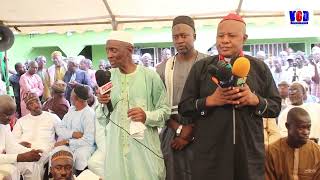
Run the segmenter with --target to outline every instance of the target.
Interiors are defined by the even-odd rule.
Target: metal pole
[[[7,51],[5,51],[4,61],[5,65],[5,70],[6,72],[5,73],[6,77],[5,75],[6,89],[8,95],[9,93],[9,88],[8,77],[9,75],[8,64]]]

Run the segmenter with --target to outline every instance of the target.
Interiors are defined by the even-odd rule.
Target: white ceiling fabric
[[[50,32],[63,33],[70,31],[82,32],[90,30],[99,31],[115,28],[119,29],[149,27],[156,27],[170,26],[173,18],[179,15],[188,15],[199,21],[201,25],[206,24],[215,24],[217,21],[211,19],[218,19],[230,12],[238,12],[246,18],[251,17],[255,19],[255,23],[259,23],[259,19],[263,16],[270,17],[285,17],[285,13],[295,8],[303,8],[311,10],[318,16],[320,12],[320,0],[310,0],[306,1],[298,0],[207,0],[114,0],[19,0],[4,0],[0,6],[0,21],[12,28],[15,27],[23,33],[46,33]]]

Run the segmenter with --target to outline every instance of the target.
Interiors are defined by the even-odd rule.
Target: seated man
[[[48,111],[55,114],[61,119],[63,119],[64,115],[68,112],[70,106],[68,101],[66,99],[64,94],[66,90],[66,83],[61,80],[55,81],[51,88],[51,98],[50,98],[44,103],[43,108],[44,111]]]
[[[96,151],[95,151],[91,157],[88,162],[88,168],[94,173],[102,177],[104,176],[104,170],[105,164],[104,166],[105,156],[105,140],[106,142],[105,133],[105,129],[96,119],[95,123],[96,129],[95,135],[95,139],[97,147]]]
[[[57,129],[57,133],[61,141],[58,141],[55,146],[61,146],[65,145],[70,147],[70,150],[74,153],[75,163],[76,175],[80,174],[88,165],[88,160],[91,156],[95,149],[94,141],[95,123],[95,113],[92,108],[89,107],[87,103],[88,96],[88,87],[79,85],[75,87],[72,91],[71,96],[71,100],[72,106],[64,117],[61,124]]]
[[[12,132],[20,144],[26,147],[31,148],[35,148],[40,149],[47,153],[51,151],[56,141],[55,136],[55,129],[61,121],[57,115],[44,111],[42,111],[42,106],[38,96],[34,93],[28,93],[24,100],[26,106],[30,113],[20,118],[15,125]]]
[[[309,114],[303,109],[298,107],[294,107],[288,112],[287,121],[285,125],[288,130],[288,137],[282,138],[272,144],[268,146],[266,155],[265,166],[265,174],[266,180],[292,180],[297,179],[301,180],[312,179],[312,178],[317,170],[317,165],[320,161],[320,148],[317,144],[310,140],[309,141],[309,137],[311,126],[311,122]]]
[[[89,170],[86,170],[77,177],[76,178],[73,172],[73,167],[74,161],[72,152],[65,146],[59,146],[52,151],[49,160],[50,158],[50,173],[52,174],[53,180],[59,180],[63,179],[72,180],[78,179],[76,180],[101,180],[101,178],[100,178]]]
[[[49,162],[50,166],[50,172],[53,178],[53,180],[58,180],[63,179],[74,180],[75,178],[74,174],[73,173],[73,167],[74,161],[72,152],[65,146],[60,146],[53,149],[53,150],[50,154]]]
[[[320,104],[316,103],[304,103],[304,98],[306,97],[306,93],[305,89],[302,84],[298,82],[295,82],[290,85],[289,90],[289,98],[291,103],[292,104],[287,106],[287,108],[282,111],[281,112],[278,118],[278,124],[282,138],[287,136],[287,129],[285,125],[287,119],[287,115],[290,109],[295,107],[299,107],[302,108],[307,111],[311,119],[310,118],[312,125],[310,132],[310,138],[319,139],[320,137],[320,130],[319,132],[320,126],[320,120],[319,122],[320,116],[319,114],[320,110]]]
[[[10,120],[10,116],[12,116],[16,110],[16,105],[14,101],[10,96],[6,95],[0,95],[0,155],[0,176],[8,178],[10,177],[12,180],[16,180],[20,179],[20,174],[26,179],[33,179],[32,176],[35,171],[33,168],[33,163],[29,162],[34,162],[39,160],[41,151],[39,150],[32,150],[24,147],[17,143],[9,128],[6,126]],[[24,162],[26,163],[19,163]]]

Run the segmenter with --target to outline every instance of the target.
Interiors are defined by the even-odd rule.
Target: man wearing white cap
[[[314,67],[314,69],[313,69],[314,75],[311,79],[311,95],[313,95],[319,98],[320,98],[320,80],[319,76],[320,60],[320,48],[316,46],[312,48],[312,54],[310,58],[310,65],[311,63]],[[313,73],[311,73],[309,74],[313,74]]]
[[[129,33],[121,31],[112,31],[106,43],[106,52],[111,65],[111,79],[113,86],[111,94],[98,95],[98,99],[100,103],[96,109],[96,115],[101,125],[106,126],[106,148],[105,171],[104,179],[139,180],[143,179],[154,180],[165,180],[165,170],[163,156],[160,148],[160,144],[158,132],[158,127],[162,127],[170,112],[166,96],[165,88],[158,74],[148,68],[134,64],[132,59],[133,47],[133,41],[132,37]],[[114,109],[111,113],[106,106],[101,104],[106,104],[111,101]]]
[[[297,63],[296,59],[294,55],[290,55],[287,57],[288,67],[285,69],[284,70],[283,75],[281,79],[281,80],[286,81],[289,83],[296,81],[298,81],[301,76],[301,70],[298,66],[298,61]]]
[[[153,70],[155,70],[153,66],[152,65],[152,60],[153,62],[152,57],[153,56],[149,53],[144,53],[141,58],[143,66],[147,67]]]

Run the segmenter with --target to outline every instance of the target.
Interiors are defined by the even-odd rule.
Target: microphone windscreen
[[[250,70],[250,63],[249,59],[248,59],[245,57],[240,57],[236,59],[232,67],[232,74],[238,77],[243,78],[247,76]]]
[[[97,70],[95,74],[96,80],[97,83],[99,87],[103,86],[104,85],[109,82],[110,82],[111,75],[110,71],[98,70]]]
[[[211,63],[208,67],[208,73],[212,76],[216,76],[217,73],[219,69],[214,65],[212,64]]]
[[[221,60],[219,60],[217,64],[217,68],[219,69],[217,76],[217,78],[221,81],[229,81],[231,79],[232,75],[232,68],[231,64]]]

